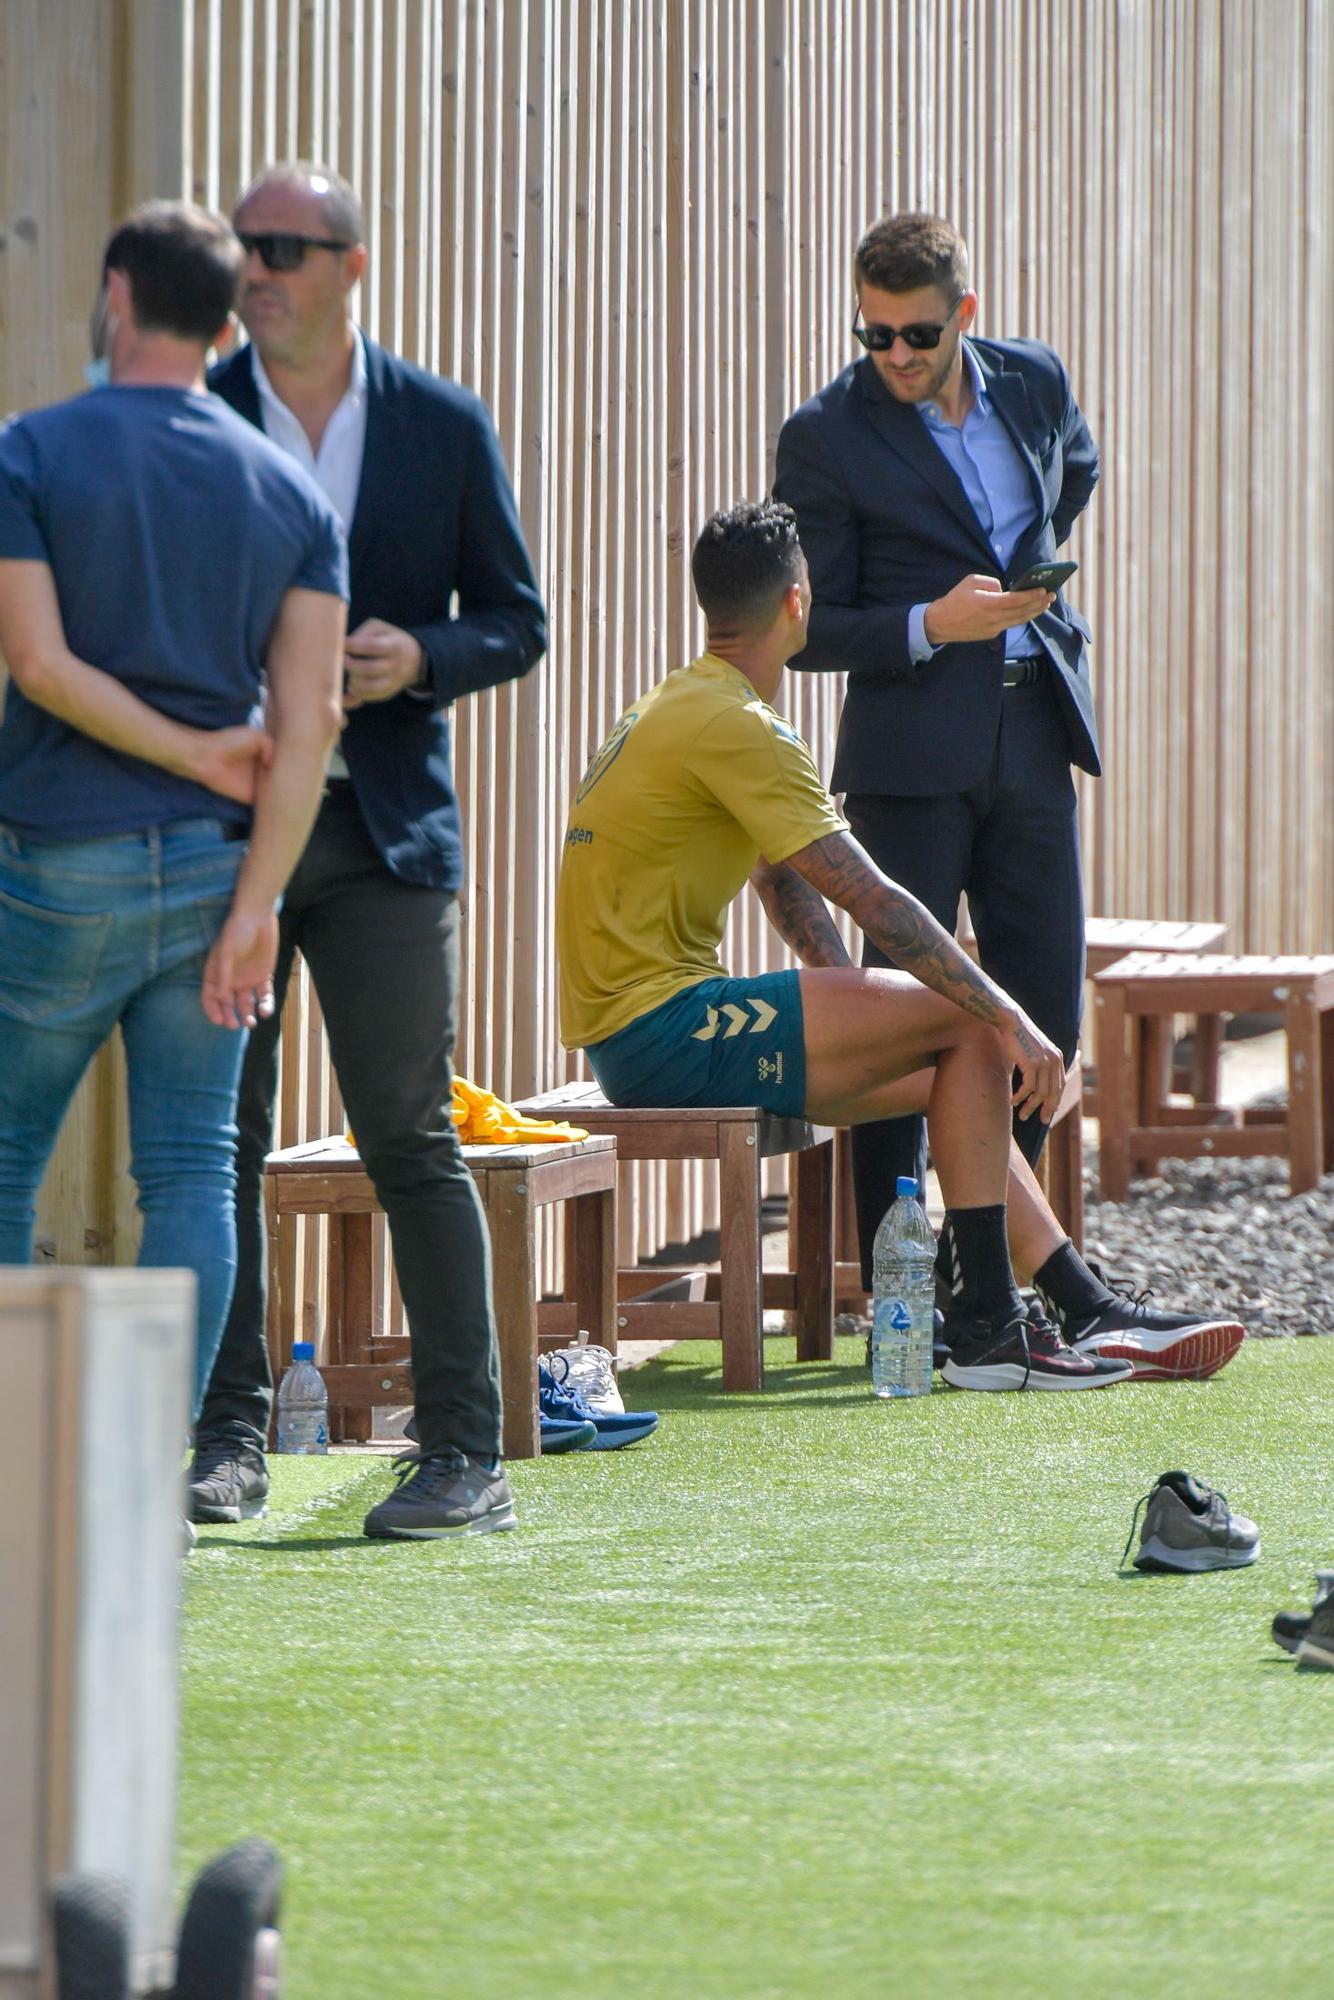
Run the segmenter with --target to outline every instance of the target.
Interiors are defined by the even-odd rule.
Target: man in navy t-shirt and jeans
[[[118,1023],[127,1053],[132,1161],[144,1223],[140,1265],[192,1267],[199,1283],[195,1407],[200,1405],[226,1314],[235,1272],[235,1101],[247,1029],[272,1010],[278,898],[310,831],[338,722],[348,566],[340,523],[313,480],[204,390],[205,355],[229,325],[244,258],[228,224],[186,204],[161,202],[137,210],[110,238],[93,323],[95,361],[110,385],[12,422],[0,432],[0,646],[11,674],[0,731],[0,1265],[30,1262],[36,1194],[65,1111],[86,1068]],[[263,686],[268,691],[264,730],[253,725]]]

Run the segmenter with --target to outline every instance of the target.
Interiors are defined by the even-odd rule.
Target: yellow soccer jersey
[[[586,770],[570,809],[556,901],[562,1039],[568,1048],[597,1044],[694,983],[725,972],[717,957],[727,911],[761,856],[775,864],[844,826],[802,738],[761,698],[740,670],[708,653],[670,675],[624,712]]]

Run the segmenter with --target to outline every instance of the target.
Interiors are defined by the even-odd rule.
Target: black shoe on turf
[[[1274,1616],[1271,1627],[1272,1637],[1276,1643],[1290,1653],[1296,1653],[1308,1634],[1314,1613],[1334,1594],[1334,1570],[1323,1569],[1316,1572],[1316,1592],[1311,1611],[1306,1613],[1281,1611]]]
[[[517,1522],[512,1494],[503,1470],[492,1470],[458,1450],[448,1449],[438,1452],[405,1454],[393,1461],[399,1482],[396,1489],[367,1514],[363,1530],[368,1537],[417,1539],[455,1537],[516,1528]]]
[[[1334,1672],[1334,1597],[1326,1597],[1315,1606],[1307,1629],[1296,1649],[1296,1660],[1299,1669],[1314,1669]]]
[[[1226,1315],[1191,1314],[1162,1311],[1148,1305],[1149,1291],[1137,1293],[1119,1281],[1108,1280],[1096,1264],[1089,1264],[1090,1271],[1114,1295],[1103,1307],[1081,1319],[1057,1313],[1049,1299],[1043,1302],[1061,1326],[1065,1338],[1075,1350],[1130,1362],[1136,1380],[1201,1380],[1220,1370],[1235,1354],[1246,1335],[1240,1322]]]
[[[982,1391],[1091,1389],[1109,1386],[1130,1376],[1131,1365],[1073,1352],[1035,1302],[1000,1321],[974,1318],[956,1311],[946,1316],[943,1337],[951,1352],[942,1372],[946,1381],[955,1387]]]
[[[230,1523],[264,1517],[270,1481],[263,1454],[257,1448],[228,1442],[211,1445],[206,1442],[197,1446],[189,1478],[190,1519],[196,1523]]]

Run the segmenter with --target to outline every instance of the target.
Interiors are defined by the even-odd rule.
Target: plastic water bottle
[[[293,1344],[291,1364],[283,1375],[278,1392],[277,1451],[284,1454],[325,1454],[328,1450],[328,1401],[326,1385],[314,1362],[314,1347],[312,1342],[299,1341]]]
[[[898,1178],[897,1197],[877,1228],[873,1249],[872,1383],[876,1397],[887,1398],[919,1395],[931,1392],[934,1314],[936,1242],[913,1178]]]

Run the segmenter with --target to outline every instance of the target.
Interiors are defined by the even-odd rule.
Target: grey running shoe
[[[1122,1561],[1129,1552],[1140,1517],[1140,1507],[1145,1508],[1134,1566],[1141,1571],[1192,1573],[1250,1565],[1260,1554],[1259,1530],[1252,1521],[1231,1511],[1225,1497],[1182,1470],[1163,1473],[1152,1490],[1138,1501]]]
[[[255,1448],[231,1443],[213,1444],[198,1445],[189,1478],[190,1512],[195,1523],[230,1523],[264,1517],[270,1481],[262,1452]]]
[[[480,1462],[453,1448],[430,1454],[407,1453],[393,1461],[399,1482],[396,1489],[368,1513],[363,1530],[371,1538],[439,1538],[483,1533],[517,1527],[513,1497],[503,1470],[489,1471]]]
[[[1320,1601],[1313,1611],[1308,1630],[1295,1650],[1298,1669],[1334,1670],[1334,1594]]]

